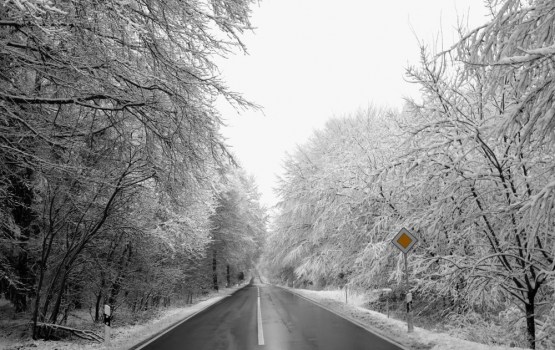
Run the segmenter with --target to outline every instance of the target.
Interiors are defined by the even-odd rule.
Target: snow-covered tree
[[[421,69],[409,69],[409,75],[421,84],[425,102],[413,105],[414,160],[420,167],[419,174],[436,183],[436,194],[430,201],[429,217],[421,222],[422,231],[446,233],[439,244],[444,248],[438,259],[448,258],[444,266],[453,265],[442,274],[451,278],[442,280],[465,290],[475,299],[479,293],[482,300],[495,301],[511,300],[519,305],[525,314],[528,344],[532,348],[549,340],[536,338],[537,324],[544,329],[547,313],[543,305],[553,302],[553,263],[555,256],[553,248],[553,209],[555,204],[554,113],[553,95],[555,86],[553,82],[554,35],[555,23],[553,19],[554,3],[550,1],[530,1],[506,0],[487,2],[492,15],[489,22],[463,34],[461,41],[450,50],[430,59],[424,51]],[[432,267],[425,264],[423,270]]]
[[[225,276],[226,285],[231,285],[233,281],[237,281],[238,275],[245,276],[254,266],[258,259],[266,228],[267,215],[265,209],[260,202],[260,195],[256,187],[253,177],[247,176],[241,168],[232,168],[227,171],[225,181],[217,196],[214,214],[210,218],[211,224],[210,233],[211,241],[207,251],[207,258],[212,270],[212,288],[218,290],[221,283],[221,276]]]
[[[0,268],[0,288],[22,312],[32,304],[35,338],[39,321],[62,322],[65,306],[70,307],[75,283],[83,286],[80,274],[84,266],[92,266],[87,258],[95,257],[112,276],[110,297],[114,296],[128,268],[127,260],[139,258],[143,242],[149,241],[159,248],[153,253],[198,250],[207,242],[207,221],[212,209],[212,200],[203,203],[219,178],[212,170],[229,156],[219,133],[220,117],[214,105],[216,98],[223,97],[234,105],[250,105],[241,96],[230,91],[216,76],[215,56],[244,49],[238,35],[249,26],[249,1],[198,1],[192,2],[147,0],[95,2],[65,2],[45,0],[17,0],[0,3],[0,203],[0,261],[7,266]],[[132,217],[146,197],[166,201],[167,211],[158,206],[143,227]],[[153,271],[158,274],[174,262],[161,259]],[[96,243],[114,254],[93,254],[90,250]],[[190,198],[200,201],[198,205],[189,203]]]
[[[407,112],[410,116],[407,131],[414,135],[411,139],[410,151],[404,158],[407,163],[414,164],[407,175],[411,186],[409,202],[420,205],[410,215],[415,229],[420,235],[422,241],[421,248],[417,250],[415,274],[418,280],[420,290],[436,296],[448,296],[456,302],[463,298],[466,306],[494,307],[510,299],[521,306],[526,316],[529,347],[535,346],[535,324],[542,316],[538,306],[552,299],[553,291],[547,286],[555,255],[551,248],[554,237],[549,228],[554,222],[542,209],[533,204],[553,175],[550,170],[554,164],[553,147],[547,144],[537,149],[536,144],[520,142],[525,126],[518,131],[499,132],[498,126],[503,120],[498,98],[486,93],[484,85],[491,77],[488,69],[447,61],[442,57],[431,61],[423,55],[422,68],[408,71],[412,78],[420,84],[423,92],[423,103],[412,103]],[[530,135],[529,140],[534,142],[540,135]]]
[[[267,252],[267,257],[276,262],[275,267],[287,270],[289,266],[294,269],[297,279],[322,283],[343,284],[348,282],[377,285],[384,282],[378,278],[372,280],[360,278],[362,271],[367,271],[368,265],[363,266],[362,261],[383,243],[384,236],[391,234],[387,228],[395,220],[390,220],[389,213],[396,210],[391,198],[396,192],[390,183],[382,182],[377,186],[378,170],[386,164],[397,152],[396,127],[395,114],[374,108],[369,108],[354,115],[330,120],[323,130],[316,132],[307,144],[300,146],[296,153],[288,157],[284,164],[285,173],[278,188],[280,197],[279,212],[274,222],[268,245],[276,251]],[[383,275],[381,269],[375,276]]]

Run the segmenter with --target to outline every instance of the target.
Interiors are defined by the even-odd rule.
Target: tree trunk
[[[218,287],[217,268],[217,253],[215,249],[213,252],[213,260],[212,264],[213,276],[213,289],[217,291],[218,291]]]
[[[33,170],[27,168],[20,178],[13,175],[8,177],[8,182],[11,186],[7,187],[11,196],[15,197],[14,205],[11,210],[14,222],[20,229],[20,234],[17,240],[18,242],[19,251],[15,257],[7,259],[12,263],[16,274],[23,285],[19,287],[9,286],[5,296],[11,301],[15,308],[16,313],[27,311],[28,307],[27,299],[29,292],[35,281],[34,277],[29,266],[28,247],[28,242],[31,235],[38,235],[38,229],[32,228],[32,223],[36,216],[32,208],[33,201],[34,197],[33,192],[25,183],[33,176]]]
[[[149,309],[149,303],[151,299],[151,297],[152,291],[149,291],[147,295],[143,298],[145,299],[141,301],[141,305],[145,305],[144,306],[143,310],[146,311]]]
[[[100,290],[96,298],[95,311],[95,323],[101,322],[100,321],[100,309],[102,294],[102,290]]]
[[[36,289],[36,296],[34,308],[33,312],[32,329],[32,337],[35,341],[38,337],[37,324],[39,316],[40,300],[40,296],[42,288],[44,281],[45,274],[47,269],[47,264],[55,234],[54,232],[48,231],[48,234],[45,235],[42,242],[42,248],[39,273],[39,280]],[[44,319],[44,313],[40,317],[42,322]],[[47,298],[46,302],[49,302],[47,294],[46,298]]]
[[[123,280],[122,276],[118,276],[115,281],[112,285],[109,295],[108,302],[109,305],[115,305],[117,300],[117,298],[121,289],[121,280]]]
[[[69,284],[68,289],[68,299],[70,299],[74,309],[82,309],[81,293],[82,293],[83,286],[80,282],[78,283],[73,283]]]
[[[32,337],[35,341],[37,338],[37,331],[38,313],[40,305],[40,294],[43,282],[44,276],[44,270],[45,270],[43,261],[41,261],[39,273],[39,279],[38,284],[36,290],[36,297],[34,305],[32,320]]]
[[[59,263],[54,274],[52,278],[50,278],[50,282],[45,296],[45,301],[43,305],[40,320],[43,321],[45,320],[51,301],[55,294],[55,288],[59,278],[60,278],[61,272],[63,268],[63,264],[67,258],[68,254],[67,251],[61,263]],[[64,288],[62,283],[60,288]]]
[[[525,304],[526,319],[527,329],[527,334],[528,344],[531,349],[536,349],[535,340],[536,342],[535,327],[535,307],[534,298],[530,296],[529,302]]]
[[[57,298],[52,312],[50,317],[50,321],[51,323],[56,324],[57,319],[60,309],[61,303],[65,289],[65,287],[69,273],[68,269],[66,267],[66,272],[65,272],[61,281],[59,290]]]
[[[128,243],[125,248],[119,260],[118,265],[118,274],[114,282],[111,287],[109,299],[109,305],[115,305],[119,294],[121,290],[121,286],[126,277],[125,271],[129,265],[131,261],[132,256],[132,252],[130,243]]]
[[[62,325],[67,325],[67,320],[69,312],[69,306],[70,305],[66,306],[64,310],[62,319],[60,323]]]
[[[10,286],[6,295],[8,299],[12,302],[15,307],[15,312],[18,313],[22,312],[27,311],[27,293],[23,291],[26,288],[20,289]],[[15,267],[18,275],[25,286],[32,285],[32,278],[29,270],[28,263],[28,258],[27,253],[24,249],[23,251],[19,253],[16,259],[17,261]],[[27,238],[21,241],[25,241],[29,238]]]
[[[230,271],[230,266],[231,265],[227,264],[226,269],[226,275],[227,287],[229,288],[231,286]]]

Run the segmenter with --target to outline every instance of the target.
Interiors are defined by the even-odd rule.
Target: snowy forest
[[[459,43],[445,50],[435,50],[422,45],[420,63],[406,69],[407,78],[420,87],[421,99],[408,100],[401,111],[372,107],[331,120],[308,141],[287,157],[278,190],[280,200],[265,252],[266,269],[273,280],[293,286],[320,288],[331,286],[367,290],[393,288],[393,294],[403,293],[402,254],[390,242],[401,227],[406,227],[418,237],[419,243],[409,256],[411,289],[416,299],[415,312],[466,331],[473,329],[474,340],[501,334],[508,344],[532,348],[553,349],[555,345],[555,157],[555,2],[548,0],[522,1],[490,1],[490,21],[472,30],[461,30]]]
[[[48,339],[76,311],[87,311],[91,323],[101,327],[103,305],[110,305],[118,322],[178,303],[192,304],[195,298],[250,280],[256,267],[274,284],[312,289],[339,288],[363,292],[390,289],[394,308],[403,309],[403,256],[390,242],[402,226],[410,230],[420,240],[409,256],[409,277],[417,322],[439,322],[479,342],[542,349],[555,349],[555,2],[551,0],[488,0],[489,21],[475,28],[461,28],[458,42],[449,48],[422,42],[419,62],[406,68],[406,79],[420,88],[420,98],[408,99],[401,110],[377,104],[331,120],[285,158],[276,192],[280,200],[270,217],[252,175],[244,169],[222,135],[225,118],[216,106],[221,100],[239,110],[259,107],[221,80],[216,59],[247,51],[241,37],[250,27],[252,0],[116,0],[104,1],[8,0],[0,2],[0,296],[9,302],[12,320],[20,320],[27,338]]]
[[[0,3],[0,292],[32,326],[32,338],[47,337],[52,328],[44,325],[63,324],[74,309],[88,309],[95,321],[101,323],[103,304],[111,305],[115,320],[123,309],[135,313],[168,305],[176,299],[189,300],[208,291],[244,281],[259,253],[267,217],[254,181],[235,161],[219,131],[222,120],[214,105],[216,99],[223,98],[236,107],[253,106],[218,80],[214,57],[244,50],[238,37],[249,25],[249,1],[198,1],[192,2],[148,0],[132,1],[69,1],[15,0]]]

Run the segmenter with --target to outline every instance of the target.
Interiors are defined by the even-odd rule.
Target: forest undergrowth
[[[426,300],[420,300],[417,295],[413,303],[414,311],[414,325],[438,333],[446,333],[458,338],[487,345],[500,345],[512,347],[527,347],[526,326],[523,322],[519,322],[521,312],[515,307],[499,308],[496,315],[480,313],[479,310],[458,313],[454,311],[449,311],[452,305],[447,302],[433,302]],[[381,296],[363,305],[363,307],[388,315],[387,307],[391,318],[406,321],[406,305],[401,293],[389,295],[389,302],[387,296]]]
[[[127,349],[170,326],[176,322],[236,291],[241,285],[237,285],[217,291],[211,291],[195,295],[192,300],[188,297],[177,300],[171,305],[155,307],[147,310],[135,311],[125,307],[120,310],[116,319],[112,322],[112,337],[110,349]],[[80,349],[84,350],[106,348],[105,344],[82,339],[66,332],[58,334],[60,338],[55,338],[48,341],[31,339],[28,315],[15,312],[12,306],[4,299],[0,299],[0,349],[19,350],[35,348],[48,349]],[[104,327],[102,323],[95,323],[91,310],[82,309],[73,311],[69,316],[65,326],[82,330],[90,330],[103,337]]]

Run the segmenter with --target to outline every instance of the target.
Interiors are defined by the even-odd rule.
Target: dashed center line
[[[257,315],[258,335],[258,345],[264,345],[264,338],[262,324],[261,308],[260,297],[260,289],[261,288],[257,287],[258,292],[257,305]]]

